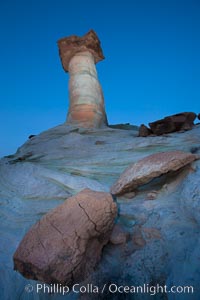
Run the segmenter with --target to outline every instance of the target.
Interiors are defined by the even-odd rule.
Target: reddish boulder
[[[68,69],[69,63],[72,57],[77,53],[89,51],[92,55],[94,58],[95,63],[96,63],[104,59],[104,57],[100,44],[100,40],[99,40],[97,35],[94,30],[90,30],[88,33],[81,37],[74,35],[60,39],[58,42],[59,52],[63,68],[68,73]]]
[[[153,134],[158,135],[166,134],[167,133],[175,132],[176,130],[175,126],[171,120],[169,119],[163,118],[165,119],[158,120],[154,122],[150,123],[149,124],[150,127],[153,133]]]
[[[191,130],[194,125],[194,123],[193,123],[196,117],[196,114],[192,112],[184,112],[182,113],[177,114],[169,116],[168,116],[163,119],[155,121],[156,122],[149,123],[150,128],[154,134],[159,135],[160,135],[177,131],[184,130]]]
[[[96,192],[86,189],[76,195],[68,199],[63,203],[48,213],[30,229],[21,242],[14,255],[14,269],[19,271],[25,277],[31,279],[40,280],[47,283],[57,283],[66,284],[70,286],[83,280],[91,273],[100,259],[103,246],[107,244],[110,238],[117,210],[116,205],[113,201],[112,196],[108,193],[100,192]]]

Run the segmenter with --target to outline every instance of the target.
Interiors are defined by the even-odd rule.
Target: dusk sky
[[[0,149],[0,156],[14,153],[27,139],[30,134],[36,134],[60,124],[65,121],[68,108],[68,84],[69,76],[62,68],[58,52],[57,39],[74,34],[83,35],[91,29],[95,30],[100,38],[105,60],[97,64],[99,79],[103,89],[108,120],[110,124],[121,123],[129,123],[138,125],[150,122],[168,115],[186,111],[200,112],[200,0],[125,0],[121,1],[107,0],[96,1],[80,0],[0,0],[0,9],[1,54],[0,59],[1,70],[0,107],[0,118],[1,122],[0,133],[1,138]]]

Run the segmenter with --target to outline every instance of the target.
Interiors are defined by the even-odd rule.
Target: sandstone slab
[[[163,119],[155,121],[156,122],[149,123],[149,125],[153,133],[153,134],[160,135],[177,131],[186,130],[191,130],[194,125],[194,123],[193,123],[196,118],[197,115],[193,112],[184,112],[182,113],[177,114],[169,116],[168,116]]]
[[[149,123],[150,128],[149,128],[143,124],[139,127],[139,136],[142,137],[146,137],[150,135],[161,135],[170,133],[175,132],[190,130],[192,129],[194,125],[194,121],[198,115],[197,115],[193,112],[184,112],[172,115],[171,115],[159,120]]]
[[[167,152],[162,152],[150,155],[129,166],[121,175],[119,179],[116,182],[111,188],[111,193],[114,195],[122,195],[126,193],[134,190],[138,187],[149,182],[153,179],[171,171],[175,171],[183,167],[188,164],[197,159],[197,156],[193,154],[180,151],[171,151]]]
[[[100,192],[96,192],[86,189],[72,197],[48,213],[32,227],[24,237],[14,255],[14,269],[19,271],[25,278],[39,280],[48,283],[57,283],[66,284],[70,286],[85,279],[93,270],[100,259],[103,246],[108,243],[116,215],[117,210],[116,205],[113,201],[112,196],[108,193]]]

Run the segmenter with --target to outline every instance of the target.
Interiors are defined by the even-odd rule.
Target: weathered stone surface
[[[130,199],[131,199],[135,197],[136,196],[136,192],[129,192],[131,193],[127,193],[123,195],[125,197],[123,198]]]
[[[140,160],[134,164],[132,164],[122,173],[120,177],[117,181],[111,188],[111,193],[114,195],[121,195],[132,191],[138,187],[151,181],[152,179],[157,177],[170,171],[175,171],[197,159],[197,156],[193,154],[180,151],[171,151],[167,152],[162,152],[150,155]]]
[[[180,199],[181,205],[186,212],[190,215],[190,218],[194,220],[200,225],[200,186],[199,182],[200,174],[200,166],[190,171],[190,172],[186,179],[184,180],[180,188]]]
[[[152,132],[148,127],[143,124],[139,127],[139,137],[146,137],[151,134],[152,134]]]
[[[115,224],[115,225],[111,234],[110,238],[110,242],[113,244],[125,244],[128,236],[128,233],[124,230],[123,230],[122,226],[118,225],[120,224]]]
[[[146,244],[151,242],[153,240],[158,240],[162,238],[161,232],[156,228],[152,227],[148,228],[149,227],[143,227],[139,225],[135,225],[133,230],[132,239],[133,245],[135,250],[136,249],[143,248]]]
[[[102,248],[109,240],[117,210],[116,205],[113,201],[112,196],[108,193],[100,192],[96,192],[86,189],[72,197],[48,213],[38,222],[34,225],[24,237],[14,255],[14,269],[18,271],[27,278],[40,280],[47,283],[58,283],[70,285],[84,280],[93,270],[97,263],[100,259]]]
[[[109,124],[108,127],[116,129],[127,130],[138,130],[139,127],[137,125],[133,125],[129,123],[122,123],[118,124]]]
[[[134,248],[137,249],[143,248],[146,244],[146,242],[143,236],[143,235],[142,231],[141,226],[137,225],[135,225],[133,229],[132,240]]]
[[[161,239],[162,237],[161,232],[156,228],[152,227],[152,228],[145,227],[142,229],[143,235],[144,237],[147,242],[151,241],[153,239]]]
[[[169,119],[163,118],[165,119],[158,120],[154,122],[150,123],[149,124],[150,127],[153,133],[153,134],[160,135],[173,132],[177,130],[176,129],[175,124],[171,121],[173,120]]]
[[[197,115],[195,113],[191,112],[185,112],[177,114],[169,116],[168,116],[163,119],[155,121],[156,122],[149,123],[149,125],[153,133],[157,135],[161,135],[167,133],[169,133],[182,130],[189,130],[193,127],[194,123],[193,123]]]
[[[107,125],[107,119],[104,106],[104,102],[103,93],[99,82],[97,76],[96,68],[94,62],[94,58],[92,54],[88,51],[86,52],[81,52],[74,55],[69,64],[70,80],[69,84],[70,100],[70,104],[68,113],[67,118],[67,123],[70,124],[76,125],[79,127],[95,128],[99,128]]]
[[[72,36],[59,40],[58,43],[60,55],[63,67],[65,71],[69,71],[70,75],[69,88],[69,93],[70,103],[67,118],[67,123],[80,127],[93,128],[100,128],[108,125],[107,118],[105,111],[103,93],[97,75],[95,64],[96,63],[104,58],[100,45],[100,42],[95,32],[92,30],[82,37]]]
[[[156,191],[152,191],[148,193],[147,196],[147,200],[152,200],[156,199],[158,192]]]
[[[138,131],[107,128],[101,130],[87,129],[79,129],[63,124],[46,131],[29,140],[18,149],[17,153],[4,158],[0,160],[0,205],[1,209],[0,218],[1,225],[0,236],[0,250],[1,256],[0,281],[1,299],[24,299],[28,297],[24,287],[28,284],[32,284],[36,292],[37,282],[28,280],[13,270],[13,254],[25,234],[33,223],[37,222],[39,217],[61,203],[67,196],[63,194],[61,200],[53,197],[58,195],[58,190],[52,193],[49,187],[48,182],[58,187],[66,193],[76,193],[86,186],[93,190],[97,182],[106,192],[112,184],[129,165],[153,153],[172,150],[178,150],[189,152],[194,150],[195,154],[200,154],[200,125],[194,126],[192,130],[181,133],[175,133],[168,136],[150,136],[146,138],[137,138]],[[197,160],[189,167],[168,177],[167,181],[154,181],[138,191],[132,201],[123,198],[117,199],[119,209],[118,210],[117,223],[123,224],[123,228],[131,234],[135,226],[141,224],[141,241],[139,236],[135,238],[137,244],[132,242],[132,237],[124,244],[114,245],[109,243],[105,246],[102,257],[95,272],[91,272],[91,278],[97,277],[96,285],[103,287],[106,282],[113,282],[119,285],[140,285],[155,282],[161,285],[194,286],[194,294],[185,295],[186,298],[200,300],[199,284],[200,280],[199,265],[199,257],[200,241],[199,236],[200,204],[198,196],[200,194],[198,186],[200,173],[200,160]],[[162,239],[151,239],[145,243],[146,236],[142,228],[157,228],[161,233]],[[146,201],[147,193],[158,189],[156,201]],[[42,300],[49,300],[49,294],[40,293]],[[70,294],[65,295],[66,300],[71,300],[78,296]],[[105,145],[95,145],[96,140],[105,141]],[[34,292],[29,294],[31,299],[39,296]],[[139,294],[137,300],[144,300],[144,294]],[[83,285],[90,284],[93,282],[90,277]],[[121,299],[121,293],[112,295]],[[81,184],[93,180],[91,185]],[[27,157],[24,162],[18,159]],[[32,152],[33,156],[29,157],[28,153]],[[35,200],[35,193],[39,194]],[[89,296],[95,299],[93,294]],[[29,199],[25,198],[28,193]],[[48,170],[44,172],[44,167]]]
[[[61,60],[63,67],[66,72],[69,71],[69,63],[72,57],[78,53],[88,51],[91,53],[94,58],[95,63],[96,63],[104,59],[104,57],[100,44],[100,42],[97,35],[94,30],[90,30],[88,33],[81,37],[74,35],[60,39],[58,42],[59,52]]]

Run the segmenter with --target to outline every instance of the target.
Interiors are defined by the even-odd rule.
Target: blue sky
[[[1,67],[0,110],[1,125],[0,130],[1,141],[0,146],[0,156],[14,153],[19,145],[25,142],[30,134],[35,134],[64,122],[66,118],[68,107],[68,75],[62,68],[58,54],[57,39],[74,34],[83,35],[92,28],[96,31],[100,39],[104,54],[106,59],[96,65],[104,94],[109,123],[130,123],[135,124],[148,123],[164,116],[184,111],[200,112],[200,19],[200,0],[125,0],[121,1],[107,0],[96,1],[84,0],[0,0]]]

